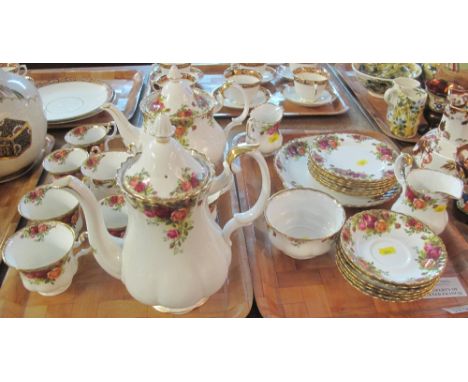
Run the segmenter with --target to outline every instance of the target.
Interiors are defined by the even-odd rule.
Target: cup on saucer
[[[53,188],[49,185],[45,185],[37,187],[33,190],[25,194],[21,199],[18,205],[18,210],[21,216],[28,220],[28,225],[41,223],[52,220],[64,223],[72,227],[76,235],[80,233],[83,227],[83,219],[81,215],[78,200],[71,194],[65,190]]]
[[[175,65],[179,71],[179,72],[184,73],[190,73],[191,71],[191,63],[160,63],[159,65],[160,71],[162,75],[167,75],[169,72],[172,66]]]
[[[296,69],[303,67],[317,69],[319,68],[318,64],[314,63],[289,63],[289,68],[292,74]]]
[[[264,63],[239,63],[233,65],[241,69],[253,70],[258,72],[263,76],[265,72],[267,69],[267,65]]]
[[[69,175],[73,175],[81,179],[82,175],[80,171],[81,165],[88,159],[88,153],[86,150],[79,148],[74,147],[70,148],[62,148],[54,151],[47,156],[43,161],[43,168],[47,171],[56,179]]]
[[[229,68],[224,72],[224,76],[228,82],[234,83],[240,86],[244,91],[246,95],[248,102],[251,104],[255,97],[256,97],[259,90],[262,79],[262,74],[257,71],[248,69],[233,68]],[[239,104],[243,104],[243,96],[241,92],[234,87],[229,87],[225,92],[226,97],[232,99],[235,103]]]
[[[301,67],[293,70],[294,82],[294,87],[296,92],[299,96],[305,100],[310,101],[314,101],[319,98],[322,94],[324,90],[328,88],[329,77],[329,73],[322,69],[306,67]]]

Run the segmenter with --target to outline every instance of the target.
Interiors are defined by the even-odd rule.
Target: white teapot
[[[131,295],[137,300],[162,312],[185,313],[199,306],[222,287],[226,280],[231,260],[230,237],[234,230],[251,223],[262,213],[270,191],[270,179],[267,164],[257,149],[258,145],[239,145],[230,150],[224,163],[224,171],[215,178],[213,164],[202,154],[185,148],[172,137],[174,130],[166,113],[159,113],[156,117],[153,126],[146,126],[153,138],[145,146],[142,152],[124,162],[117,175],[117,182],[125,197],[128,211],[128,222],[126,234],[123,239],[111,237],[106,228],[96,199],[86,186],[76,178],[69,176],[55,181],[51,186],[65,189],[77,197],[83,209],[88,229],[89,242],[98,263],[111,275],[122,280]],[[250,210],[237,214],[221,229],[210,214],[207,198],[211,195],[224,192],[231,187],[232,176],[230,167],[235,158],[245,153],[254,158],[260,167],[262,179],[262,190],[256,203]]]
[[[19,171],[27,166],[37,158],[44,145],[47,128],[47,122],[43,111],[42,102],[38,92],[34,84],[23,76],[9,72],[0,69],[0,178]]]
[[[106,104],[102,107],[113,117],[127,147],[135,146],[136,151],[141,151],[144,143],[151,138],[147,136],[148,131],[147,126],[151,125],[157,115],[162,112],[167,112],[170,116],[172,124],[176,127],[174,136],[185,147],[194,149],[206,155],[210,161],[216,165],[221,164],[226,144],[226,138],[233,127],[242,124],[249,112],[249,103],[243,88],[237,84],[233,83],[227,84],[241,91],[244,102],[244,109],[240,116],[235,118],[223,129],[214,119],[213,114],[220,109],[222,101],[216,99],[201,89],[190,87],[183,79],[181,74],[174,64],[168,75],[168,80],[160,91],[156,91],[146,96],[139,105],[144,117],[142,130],[130,124],[123,114],[111,103]]]

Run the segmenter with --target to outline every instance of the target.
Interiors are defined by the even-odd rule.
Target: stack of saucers
[[[424,224],[420,221],[409,216],[385,210],[368,210],[357,214],[348,219],[343,228],[337,245],[336,262],[339,270],[345,279],[354,287],[363,293],[386,301],[399,302],[407,302],[421,299],[432,291],[438,282],[447,262],[447,252],[443,241]]]
[[[350,195],[375,197],[383,195],[395,186],[396,180],[393,170],[394,162],[398,154],[388,145],[369,136],[357,134],[329,134],[317,136],[311,148],[308,164],[309,170],[314,178],[324,186],[335,191]]]

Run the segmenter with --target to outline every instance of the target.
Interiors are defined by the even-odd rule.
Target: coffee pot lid
[[[172,125],[168,114],[164,112],[158,114],[149,128],[149,132],[154,138],[143,148],[143,152],[125,162],[118,174],[118,180],[121,187],[128,194],[138,200],[150,203],[171,203],[195,197],[206,189],[214,172],[213,167],[204,155],[191,150],[185,149],[173,136],[175,129]]]

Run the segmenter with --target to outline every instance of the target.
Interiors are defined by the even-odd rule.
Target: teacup
[[[75,249],[82,244],[82,239],[75,243],[75,233],[69,226],[61,222],[49,221],[28,226],[18,231],[8,239],[3,248],[2,255],[4,262],[10,267],[18,271],[24,287],[28,290],[46,296],[55,296],[67,290],[78,268],[78,258],[90,252],[90,248],[86,248],[75,253]]]
[[[62,222],[72,227],[76,235],[80,233],[83,227],[83,220],[80,211],[78,200],[72,195],[64,190],[53,188],[49,185],[45,185],[38,187],[24,195],[21,199],[18,205],[18,211],[21,216],[29,221],[29,224],[36,224],[47,221],[53,220]]]
[[[179,71],[179,72],[184,73],[190,73],[191,71],[191,63],[160,63],[159,65],[160,71],[162,75],[167,75],[169,72],[172,66],[175,65]]]
[[[263,155],[270,155],[277,151],[282,146],[283,138],[279,129],[281,120],[283,116],[283,108],[279,106],[267,103],[253,109],[247,122],[246,141],[249,143],[259,143],[260,145],[259,149]]]
[[[25,64],[21,65],[17,63],[0,63],[0,69],[7,72],[19,75],[24,76],[27,74],[27,68]]]
[[[250,105],[255,98],[260,88],[260,84],[262,80],[262,76],[259,72],[252,70],[246,69],[242,69],[228,68],[224,73],[224,77],[228,80],[228,83],[232,82],[240,86],[244,91],[246,95],[248,101]],[[239,104],[243,104],[243,96],[241,92],[234,87],[225,86],[227,89],[223,92],[227,98],[232,99],[235,103]]]
[[[153,90],[158,90],[160,89],[167,83],[168,79],[168,75],[164,74],[157,77],[152,81],[151,82],[151,86]],[[187,73],[180,73],[182,79],[180,80],[184,83],[185,83],[190,86],[194,86],[197,82],[197,78],[191,74]]]
[[[289,68],[292,73],[297,69],[300,68],[304,67],[308,68],[317,69],[319,68],[318,64],[314,63],[289,63]]]
[[[337,201],[328,195],[319,191],[307,188],[294,188],[292,189],[283,189],[270,197],[265,208],[264,214],[268,229],[268,235],[271,243],[285,254],[295,259],[309,259],[327,253],[332,247],[336,235],[341,229],[346,219],[345,211]]]
[[[128,153],[119,151],[110,151],[102,153],[93,154],[85,161],[81,167],[81,173],[83,174],[85,182],[96,197],[99,200],[111,195],[118,194],[120,191],[116,183],[116,173],[120,168],[122,163],[126,161],[131,156]]]
[[[239,63],[233,65],[242,69],[253,70],[258,72],[263,76],[265,72],[267,67],[266,63]]]
[[[120,195],[112,195],[100,200],[100,204],[101,210],[104,220],[105,225],[110,234],[116,237],[123,238],[125,235],[128,219],[126,204],[124,196],[119,194]]]
[[[109,149],[108,145],[110,141],[116,137],[117,128],[115,124],[98,124],[94,125],[82,125],[74,128],[67,132],[64,138],[67,143],[73,147],[82,148],[88,151],[108,151]],[[112,133],[108,136],[108,132],[112,129]]]
[[[43,168],[53,176],[54,180],[67,175],[73,175],[79,178],[82,178],[80,170],[81,166],[88,158],[88,152],[80,148],[64,148],[53,151],[43,161]]]
[[[307,101],[315,101],[321,96],[323,92],[328,86],[329,77],[329,73],[324,70],[315,68],[305,67],[301,67],[293,70],[294,82],[294,87],[297,95]]]

